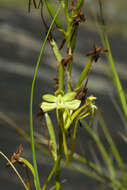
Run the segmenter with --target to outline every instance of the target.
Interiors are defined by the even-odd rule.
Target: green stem
[[[72,90],[72,86],[71,75],[71,71],[70,67],[72,67],[72,62],[73,61],[69,62],[69,67],[67,73],[67,86],[68,92],[71,92]]]
[[[64,3],[64,9],[67,25],[67,29],[65,33],[65,35],[67,46],[67,50],[68,54],[72,54],[72,58],[69,62],[68,64],[67,77],[67,84],[68,92],[72,91],[71,82],[70,78],[71,78],[72,65],[73,59],[73,54],[75,46],[76,39],[77,35],[77,30],[78,26],[73,24],[73,22],[75,18],[75,17],[72,16],[72,17],[69,16],[68,5],[68,0],[65,0]]]
[[[61,137],[59,144],[62,140],[61,151],[61,153],[64,148],[64,151],[66,159],[66,164],[70,163],[69,162],[68,152],[67,143],[67,139],[65,129],[63,118],[63,112],[65,111],[61,110],[60,111],[60,126],[59,124],[62,136],[62,139]]]
[[[56,183],[56,190],[60,190],[61,188],[60,175],[60,166],[62,155],[62,151],[60,150],[56,163],[55,177]],[[60,148],[61,150],[61,147]]]
[[[58,63],[58,72],[59,86],[59,90],[63,90],[64,88],[64,70],[63,66],[61,62],[62,61],[62,57],[58,47],[55,41],[54,40],[53,38],[50,43],[52,47],[53,51]]]
[[[67,25],[67,30],[65,34],[66,41],[67,45],[68,50],[70,46],[70,42],[72,31],[72,20],[69,15],[68,6],[68,0],[64,0],[64,11],[66,19]]]
[[[58,110],[56,110],[56,112],[58,124],[59,130],[58,128],[59,134],[58,132],[59,142],[59,147],[57,155],[57,159],[55,163],[55,174],[56,186],[56,190],[60,190],[61,188],[60,173],[60,166],[63,153],[63,146],[64,148],[63,141],[63,112],[64,111],[60,110],[60,114],[59,115]]]
[[[67,29],[65,37],[66,38],[67,48],[68,54],[72,55],[72,57],[70,61],[68,63],[67,78],[67,82],[68,92],[70,92],[72,90],[71,85],[71,81],[70,83],[71,79],[70,81],[71,76],[72,66],[73,58],[73,54],[71,44],[72,33],[73,33],[72,19],[68,19],[67,22]],[[74,47],[73,45],[73,49],[74,51]],[[74,46],[74,43],[73,44]]]
[[[67,22],[69,21],[70,17],[69,18],[68,5],[68,0],[64,0],[64,9],[65,15]]]
[[[40,188],[40,184],[38,172],[36,159],[35,148],[34,136],[33,127],[33,96],[35,83],[38,70],[42,54],[43,54],[44,48],[49,35],[52,27],[59,12],[61,8],[62,3],[60,3],[60,4],[53,19],[48,31],[44,41],[42,45],[42,46],[39,57],[37,61],[37,62],[34,73],[32,84],[30,98],[30,131],[31,143],[32,153],[33,161],[35,176],[35,181],[36,179],[37,188],[35,189],[39,190],[42,188]]]
[[[72,57],[68,64],[67,78],[67,82],[68,92],[72,91],[71,76],[72,69],[73,59],[74,52],[75,46],[77,35],[77,31],[78,25],[76,26],[70,27],[69,25],[69,28],[70,32],[68,32],[72,35],[69,36],[67,41],[70,41],[68,43],[68,47],[70,47],[69,50],[70,52],[68,53],[72,55]]]

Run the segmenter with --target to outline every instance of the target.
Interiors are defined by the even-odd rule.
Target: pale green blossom
[[[66,94],[62,96],[60,93],[58,96],[50,95],[52,94],[47,94],[42,97],[45,101],[41,103],[41,106],[40,106],[43,111],[46,112],[50,111],[54,109],[63,109],[76,110],[80,105],[81,101],[77,99],[74,99],[76,95],[76,93],[74,92],[68,92],[70,93],[66,93]]]

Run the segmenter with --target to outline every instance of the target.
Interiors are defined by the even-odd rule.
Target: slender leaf
[[[55,17],[56,11],[55,11],[53,6],[52,5],[49,0],[45,0],[45,3],[47,7],[49,13],[52,19]],[[58,28],[62,28],[62,24],[58,17],[58,15],[55,19],[55,23]]]
[[[52,149],[51,152],[52,150],[52,154],[53,156],[55,161],[57,158],[57,146],[55,134],[54,128],[51,120],[48,114],[49,113],[45,113],[45,117],[47,126],[49,133],[50,137],[50,141]]]

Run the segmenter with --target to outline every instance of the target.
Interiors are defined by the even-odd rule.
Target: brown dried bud
[[[103,50],[100,46],[94,45],[93,48],[94,50],[91,51],[86,54],[86,56],[93,56],[95,62],[97,62],[97,61],[100,56],[100,54],[102,54],[108,52],[108,50]]]
[[[22,144],[20,144],[17,149],[15,154],[15,151],[11,157],[11,163],[14,164],[17,162],[19,162],[19,159],[22,153],[23,149],[23,148]],[[10,166],[10,163],[7,163],[6,165],[7,167]]]

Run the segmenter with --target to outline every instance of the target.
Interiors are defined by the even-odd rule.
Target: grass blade
[[[45,117],[47,126],[49,132],[51,145],[52,149],[51,151],[55,161],[57,158],[57,146],[55,134],[54,128],[51,120],[48,114],[49,113],[45,113]]]
[[[54,8],[49,1],[50,0],[45,0],[45,3],[49,13],[52,19],[55,17],[56,11],[55,12]],[[58,15],[55,19],[55,23],[58,28],[62,28],[62,24],[58,17]]]

